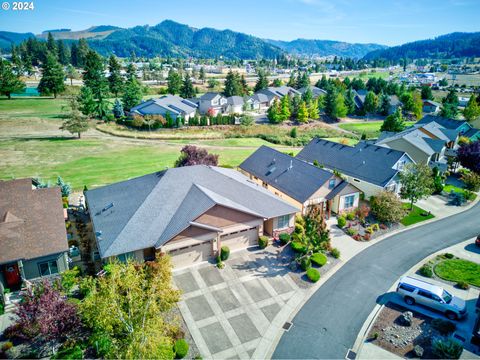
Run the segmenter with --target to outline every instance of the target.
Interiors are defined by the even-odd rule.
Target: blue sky
[[[480,0],[237,0],[75,0],[33,0],[36,10],[19,12],[0,10],[0,30],[19,32],[30,32],[39,33],[46,29],[69,28],[76,30],[85,29],[92,25],[115,25],[123,27],[131,27],[137,25],[154,25],[165,19],[170,19],[196,27],[211,27],[219,29],[230,29],[265,38],[288,40],[299,38],[336,40],[365,43],[372,42],[390,45],[396,45],[411,41],[433,37],[455,31],[480,31],[478,16],[480,12]],[[0,0],[10,2],[14,0]]]

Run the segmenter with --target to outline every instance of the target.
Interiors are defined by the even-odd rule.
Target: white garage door
[[[211,256],[212,248],[211,241],[196,244],[188,247],[176,249],[168,252],[171,257],[173,265],[177,268],[184,267],[198,263],[203,261],[207,261]]]
[[[258,227],[252,228],[233,233],[221,236],[221,246],[228,246],[231,251],[242,249],[252,246],[258,245]]]

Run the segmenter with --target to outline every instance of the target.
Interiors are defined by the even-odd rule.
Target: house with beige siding
[[[224,244],[233,251],[257,246],[259,236],[264,235],[275,237],[280,233],[294,231],[294,216],[300,209],[275,196],[261,186],[252,182],[236,170],[198,165],[186,167],[174,168],[91,190],[86,192],[86,201],[89,207],[99,253],[101,258],[106,261],[112,258],[117,258],[121,261],[133,258],[139,261],[151,260],[159,253],[169,254],[175,267],[183,267],[213,259]]]
[[[333,142],[319,138],[313,138],[296,157],[311,164],[317,164],[321,167],[330,171],[340,173],[345,180],[363,192],[366,198],[373,196],[384,190],[390,191],[399,194],[401,186],[398,174],[403,168],[405,164],[414,162],[406,152],[387,148],[363,142],[359,143],[354,147]]]
[[[328,216],[333,212],[337,213],[350,210],[359,206],[360,190],[351,184],[329,171],[320,168],[266,146],[262,146],[239,165],[239,170],[252,180],[279,197],[285,200],[301,210],[300,214],[306,214],[313,207],[319,208],[320,212]]]

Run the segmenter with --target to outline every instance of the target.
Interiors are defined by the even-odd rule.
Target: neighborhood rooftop
[[[63,252],[68,250],[63,207],[59,187],[32,189],[32,179],[17,179],[19,180],[0,181],[0,249],[0,264],[20,260],[25,260],[37,258],[46,255]]]
[[[88,191],[86,196],[95,230],[97,234],[98,245],[101,257],[107,257],[151,247],[160,247],[189,226],[196,218],[215,205],[219,205],[245,212],[257,216],[267,218],[289,214],[298,211],[298,209],[282,201],[235,170],[199,165],[170,169]]]
[[[383,187],[399,172],[393,168],[395,165],[405,154],[404,152],[362,142],[353,147],[325,140],[319,138],[315,138],[296,156],[300,159],[312,163],[316,160],[319,164],[331,169],[335,169],[342,173]]]
[[[180,114],[183,112],[190,112],[198,106],[196,104],[190,101],[174,95],[164,95],[158,98],[148,100],[132,108],[130,112],[135,113],[143,114],[142,109],[146,107],[151,105],[155,105],[163,108],[175,114]]]
[[[324,184],[332,177],[332,173],[312,165],[266,146],[261,146],[238,167],[243,170],[270,184],[296,200],[303,203]]]

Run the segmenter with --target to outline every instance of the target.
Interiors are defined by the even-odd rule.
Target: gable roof
[[[404,152],[395,150],[375,145],[360,142],[354,147],[333,142],[319,138],[313,138],[296,157],[312,164],[316,160],[322,165],[328,168],[379,186],[384,187],[399,171],[392,168],[404,156],[409,156]]]
[[[23,259],[26,260],[63,252],[68,250],[68,246],[61,193],[59,187],[32,189],[32,179],[17,179],[19,180],[0,181],[0,264]]]
[[[327,93],[326,91],[322,89],[315,86],[309,85],[310,86],[303,87],[299,89],[298,90],[299,93],[303,95],[307,90],[308,89],[310,89],[314,97],[317,97],[322,95],[326,95]]]
[[[432,100],[423,100],[423,106],[434,105],[432,106],[440,107],[441,104]]]
[[[257,101],[257,102],[262,103],[269,102],[269,97],[266,95],[262,93],[257,93],[253,95],[248,99],[251,100],[254,102]]]
[[[263,218],[269,218],[294,213],[298,210],[251,181],[235,170],[198,165],[188,167],[174,168],[99,188],[87,191],[86,196],[97,237],[99,251],[102,258],[151,247],[160,247],[189,226],[191,222],[216,204],[236,209]]]
[[[302,203],[309,199],[314,193],[332,177],[332,173],[323,169],[317,167],[266,146],[261,146],[250,156],[240,164],[239,168],[266,182],[296,200]]]
[[[467,124],[470,128],[471,126],[466,121],[458,120],[451,119],[438,116],[430,115],[426,115],[415,124],[420,124],[422,125],[427,124],[431,122],[435,122],[439,124],[445,128],[453,130],[458,130],[461,126]]]
[[[288,86],[282,85],[284,86],[276,87],[268,87],[264,89],[262,89],[256,92],[256,94],[262,94],[266,95],[269,99],[269,100],[275,97],[281,98],[291,93],[295,94],[296,95],[300,95],[300,92],[293,88]]]
[[[244,104],[244,100],[243,97],[239,96],[231,96],[225,99],[227,99],[227,104],[230,105],[242,105]]]
[[[168,94],[162,96],[158,98],[148,100],[132,108],[129,112],[135,112],[143,115],[142,109],[148,106],[154,105],[163,108],[167,111],[171,112],[174,114],[189,114],[195,111],[198,105],[186,99],[184,99],[178,96]]]
[[[217,92],[208,92],[204,94],[199,98],[199,100],[204,101],[210,101],[218,97],[220,97],[224,96]]]

